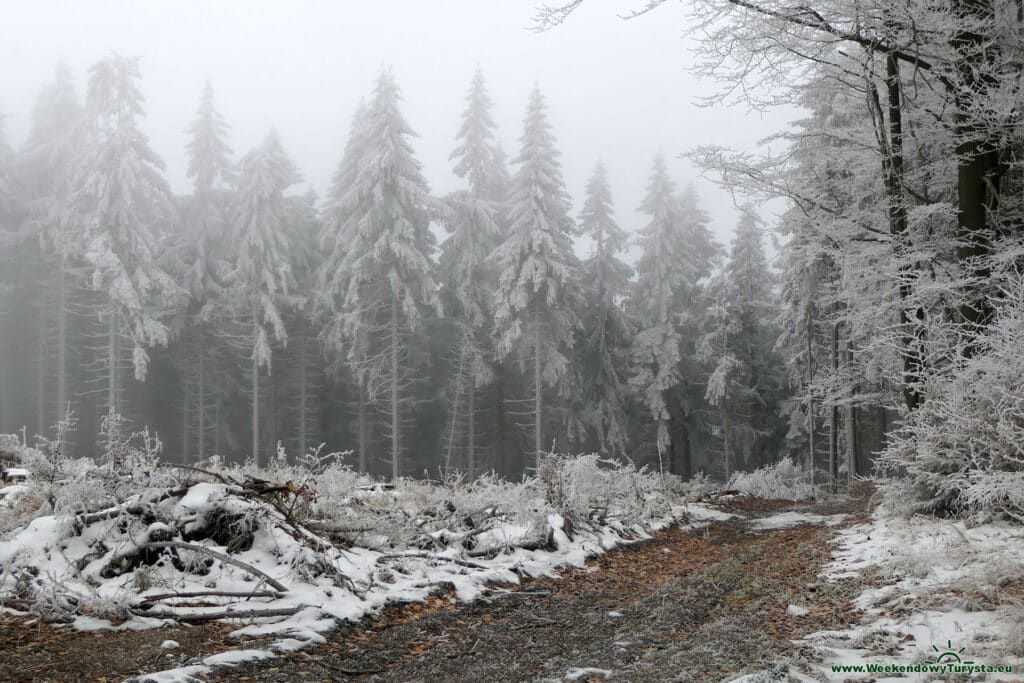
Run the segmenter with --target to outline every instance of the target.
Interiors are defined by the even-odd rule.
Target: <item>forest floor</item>
[[[513,587],[496,587],[489,597],[467,605],[447,595],[434,596],[425,603],[394,606],[369,619],[333,631],[324,645],[198,675],[205,681],[554,681],[577,680],[654,681],[711,681],[750,671],[779,670],[814,660],[813,651],[792,641],[814,631],[845,628],[860,618],[850,600],[865,586],[859,579],[833,583],[819,580],[819,573],[830,558],[830,543],[838,529],[867,519],[865,501],[818,505],[738,498],[722,506],[737,517],[696,529],[674,528],[594,559],[586,569],[564,569],[558,579],[538,578]],[[38,624],[26,625],[24,618],[4,617],[0,619],[0,681],[120,681],[142,673],[169,669],[218,652],[265,647],[270,639],[239,641],[228,636],[237,626],[218,624],[139,631],[80,632]],[[758,528],[758,521],[787,512],[829,515],[828,522],[812,516],[793,528]],[[179,645],[171,650],[161,647],[169,639]]]

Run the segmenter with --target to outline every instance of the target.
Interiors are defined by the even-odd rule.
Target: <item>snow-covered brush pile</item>
[[[775,464],[760,468],[751,472],[735,472],[724,489],[736,491],[758,498],[783,500],[809,500],[815,498],[815,489],[808,474],[788,456]]]
[[[403,480],[388,484],[374,482],[340,465],[337,458],[310,456],[300,465],[289,465],[282,454],[269,468],[227,467],[214,461],[192,469],[161,465],[156,459],[156,445],[142,436],[100,464],[65,462],[45,449],[24,455],[34,473],[17,505],[3,513],[10,529],[0,542],[0,601],[7,608],[92,628],[128,621],[132,627],[227,618],[252,620],[244,631],[286,633],[299,641],[318,640],[316,633],[343,619],[356,619],[388,602],[420,600],[439,588],[453,588],[460,599],[472,599],[499,583],[517,583],[521,577],[552,573],[559,564],[580,564],[587,558],[673,522],[685,513],[673,480],[588,456],[545,458],[538,477],[516,484],[494,478],[436,483]]]
[[[978,341],[978,347],[972,357],[952,366],[948,373],[934,380],[928,387],[926,400],[909,418],[880,460],[880,471],[890,478],[883,483],[891,501],[900,504],[913,499],[915,511],[961,514],[981,514],[1000,513],[1024,523],[1024,278],[1018,278],[1013,285],[1007,287],[996,323]]]

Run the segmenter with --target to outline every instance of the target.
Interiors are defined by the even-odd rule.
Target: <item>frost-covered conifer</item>
[[[147,346],[167,343],[168,329],[162,320],[168,310],[180,301],[182,291],[157,261],[168,226],[175,213],[172,195],[163,175],[164,164],[138,126],[138,118],[144,114],[138,59],[114,55],[91,66],[86,101],[89,142],[74,179],[75,228],[79,237],[84,260],[92,272],[92,289],[103,293],[105,300],[106,345],[103,363],[107,378],[107,409],[112,413],[120,412],[123,381],[120,375],[121,346],[125,341],[132,346],[132,362],[137,380],[145,379],[148,362]]]
[[[471,477],[476,464],[477,436],[477,392],[493,379],[492,356],[488,340],[493,300],[493,269],[487,259],[499,243],[502,200],[507,189],[507,175],[495,138],[494,123],[490,113],[492,102],[487,92],[482,73],[477,69],[466,98],[467,106],[457,137],[457,146],[451,155],[454,173],[467,181],[469,188],[446,197],[446,228],[450,234],[441,247],[440,278],[445,289],[446,307],[457,329],[458,346],[450,390],[450,420],[446,461],[450,467],[457,434],[465,433],[466,469]]]
[[[74,293],[81,285],[80,245],[73,237],[71,226],[71,191],[77,161],[84,145],[83,113],[69,68],[61,61],[51,82],[40,92],[33,110],[31,129],[22,154],[20,176],[27,217],[37,238],[36,243],[40,255],[39,276],[33,288],[39,315],[39,342],[37,346],[37,416],[41,434],[50,427],[47,418],[47,398],[53,396],[56,415],[62,415],[69,403],[69,314]],[[55,386],[50,387],[52,374]]]
[[[512,180],[507,238],[494,253],[499,275],[495,314],[498,357],[506,357],[516,346],[524,346],[531,357],[534,431],[534,458],[540,457],[543,447],[543,390],[545,386],[559,386],[569,368],[568,350],[573,346],[575,329],[580,325],[576,312],[580,297],[578,264],[572,250],[572,235],[576,228],[569,214],[569,202],[562,178],[555,142],[547,118],[545,101],[538,87],[531,94],[524,122],[520,154],[513,160],[517,167]]]
[[[183,419],[183,452],[187,458],[192,452],[192,436],[195,435],[195,453],[201,460],[207,453],[208,433],[219,428],[215,421],[223,391],[220,368],[225,362],[222,346],[217,343],[217,310],[223,311],[221,284],[232,268],[227,256],[230,198],[235,171],[231,158],[232,151],[227,141],[229,127],[215,107],[212,84],[208,81],[204,86],[195,118],[187,129],[189,137],[186,149],[188,161],[188,177],[193,181],[193,195],[184,202],[184,229],[179,237],[184,283],[191,296],[180,344],[179,362],[184,394]]]
[[[712,252],[706,233],[706,219],[697,207],[695,194],[687,191],[681,199],[674,196],[675,186],[669,177],[663,156],[657,155],[646,194],[640,208],[650,219],[640,235],[642,254],[636,267],[638,278],[632,297],[632,309],[637,317],[639,330],[633,345],[634,373],[629,382],[640,392],[643,401],[657,423],[657,444],[660,457],[671,442],[668,421],[674,417],[668,394],[684,380],[680,374],[684,340],[680,328],[689,322],[698,282],[710,268],[710,258],[702,258],[702,253]]]
[[[726,478],[743,463],[757,466],[763,464],[763,458],[755,459],[767,438],[778,432],[777,410],[779,390],[783,380],[784,368],[772,349],[779,333],[776,323],[778,310],[775,300],[775,279],[769,268],[762,240],[762,230],[757,217],[747,208],[740,219],[731,248],[728,264],[711,286],[712,307],[706,314],[706,330],[700,341],[698,355],[712,367],[704,396],[710,405],[718,408],[720,416]]]
[[[294,293],[293,250],[289,206],[284,192],[300,179],[299,172],[284,150],[276,131],[272,130],[261,144],[241,159],[237,191],[232,212],[232,237],[238,253],[230,276],[231,296],[238,314],[246,320],[249,330],[247,340],[250,355],[252,454],[257,463],[261,463],[259,392],[259,375],[261,367],[270,369],[274,342],[286,343],[287,337],[282,310],[300,303]]]
[[[403,405],[409,379],[408,336],[420,326],[428,310],[437,306],[437,291],[430,256],[436,242],[428,226],[436,208],[409,140],[414,134],[399,109],[400,91],[390,70],[381,71],[373,96],[363,115],[358,117],[349,148],[337,175],[323,241],[328,252],[341,256],[327,259],[320,280],[329,320],[326,337],[335,349],[347,347],[349,359],[361,384],[371,397],[384,403],[390,416],[391,465],[394,478],[403,475],[401,430]]]
[[[620,254],[627,244],[627,235],[613,219],[613,205],[604,165],[599,161],[587,186],[580,222],[581,232],[590,238],[592,245],[591,255],[583,264],[583,284],[586,298],[581,337],[577,352],[578,371],[581,383],[582,421],[597,437],[602,452],[620,452],[624,450],[627,438],[625,413],[626,373],[633,330],[620,305],[620,300],[626,292],[632,269],[620,259]]]

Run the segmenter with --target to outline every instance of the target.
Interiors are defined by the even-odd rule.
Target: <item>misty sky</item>
[[[448,162],[469,82],[477,62],[483,67],[492,96],[501,140],[510,157],[516,154],[521,121],[530,89],[538,81],[547,98],[568,188],[579,206],[585,183],[598,156],[606,160],[620,224],[633,231],[643,223],[636,209],[643,195],[652,155],[663,149],[677,183],[694,182],[721,242],[728,243],[736,217],[731,197],[704,180],[685,161],[670,158],[697,144],[716,143],[749,149],[793,115],[778,113],[768,117],[740,108],[698,108],[694,101],[714,87],[689,75],[683,4],[670,3],[642,18],[624,22],[615,15],[631,5],[605,0],[588,0],[566,25],[542,35],[528,30],[537,0],[374,0],[370,1],[158,0],[2,0],[4,38],[0,43],[0,102],[11,144],[22,145],[33,100],[61,57],[72,66],[80,92],[84,91],[87,66],[114,50],[126,56],[141,56],[147,112],[143,127],[167,165],[167,174],[176,192],[187,192],[184,130],[193,117],[204,80],[213,80],[218,106],[231,127],[231,142],[237,157],[259,142],[271,126],[276,126],[287,149],[305,174],[305,183],[322,195],[339,160],[354,107],[370,90],[381,64],[390,64],[404,93],[404,114],[420,137],[413,143],[436,195],[461,187]]]

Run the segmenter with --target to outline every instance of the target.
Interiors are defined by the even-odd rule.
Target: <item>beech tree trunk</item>
[[[992,41],[992,36],[981,35],[970,29],[971,22],[981,22],[993,27],[995,14],[992,0],[954,0],[952,4],[954,16],[960,18],[957,25],[964,27],[955,34],[952,45],[957,56],[956,65],[961,87],[955,91],[957,148],[957,219],[958,257],[964,268],[964,274],[973,276],[974,282],[969,284],[966,299],[958,311],[968,340],[964,347],[964,354],[970,356],[977,350],[973,339],[992,321],[994,310],[984,290],[992,272],[984,259],[992,250],[993,225],[990,218],[999,206],[999,194],[1006,169],[1002,161],[1003,151],[972,118],[971,113],[980,114],[977,104],[997,83],[993,67],[1001,55],[998,41]]]

